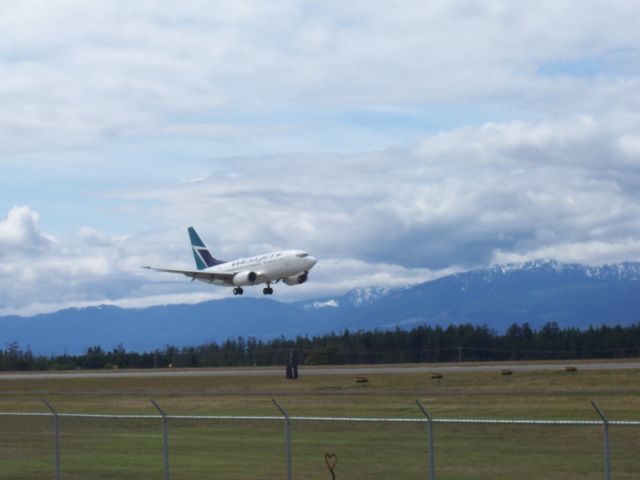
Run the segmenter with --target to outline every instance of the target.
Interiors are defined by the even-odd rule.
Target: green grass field
[[[640,420],[640,369],[582,371],[578,368],[577,374],[563,371],[519,373],[504,377],[498,373],[447,373],[442,380],[432,380],[430,374],[368,374],[368,386],[357,385],[352,375],[302,375],[294,381],[279,377],[212,377],[9,380],[0,378],[0,412],[46,412],[44,397],[63,413],[156,414],[150,399],[156,400],[169,415],[279,415],[270,399],[275,398],[294,416],[422,418],[414,400],[421,400],[436,418],[558,419],[593,420],[598,418],[589,401],[595,400],[611,420]],[[531,479],[603,478],[602,427],[596,426],[434,425],[436,471],[440,479],[524,478]],[[325,452],[337,453],[336,478],[363,479],[376,478],[399,479],[427,478],[428,460],[426,426],[420,423],[395,423],[301,422],[292,423],[293,478],[332,478],[323,462]],[[284,425],[282,421],[170,420],[170,459],[172,479],[258,479],[287,478],[284,452]],[[159,419],[94,419],[62,417],[61,421],[62,479],[111,478],[123,479],[162,478],[162,433]],[[52,478],[54,464],[52,422],[50,417],[0,417],[0,479]],[[611,426],[612,469],[614,478],[640,478],[640,427]]]

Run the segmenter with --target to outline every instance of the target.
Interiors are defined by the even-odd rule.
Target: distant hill
[[[456,274],[400,290],[377,290],[363,297],[374,299],[365,302],[353,300],[363,298],[358,293],[350,292],[344,296],[306,304],[307,308],[324,311],[327,317],[340,319],[339,324],[348,329],[394,328],[411,328],[421,324],[485,324],[497,330],[503,330],[513,323],[529,323],[536,328],[550,321],[555,321],[562,327],[587,327],[591,325],[626,325],[640,321],[640,263],[626,263],[596,267],[563,263],[551,260],[538,260],[519,264],[500,265]],[[332,307],[319,308],[323,303]]]
[[[396,289],[373,287],[352,290],[345,295],[293,303],[283,303],[267,298],[233,298],[190,305],[175,305],[136,309],[125,309],[108,306],[66,310],[32,317],[0,317],[0,345],[17,340],[23,348],[29,346],[37,353],[82,353],[88,346],[99,345],[108,350],[121,343],[128,350],[150,350],[167,345],[193,345],[240,336],[267,339],[281,336],[312,335],[344,330],[410,328],[423,324],[485,324],[501,332],[513,323],[528,323],[535,328],[553,320],[563,327],[587,327],[591,325],[628,325],[640,321],[640,263],[626,263],[596,267],[563,263],[551,260],[538,260],[519,264],[502,265],[455,274],[408,288]]]

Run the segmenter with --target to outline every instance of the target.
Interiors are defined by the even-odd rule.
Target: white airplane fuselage
[[[306,278],[306,273],[316,264],[317,260],[305,252],[298,250],[284,250],[246,258],[241,258],[204,269],[201,273],[236,273],[231,279],[210,279],[198,278],[198,280],[214,285],[227,286],[244,286],[274,282],[282,280],[289,285],[303,283]],[[250,274],[255,273],[255,278]],[[304,280],[298,277],[304,276]]]

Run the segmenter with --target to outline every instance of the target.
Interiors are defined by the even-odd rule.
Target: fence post
[[[292,480],[292,463],[291,450],[290,419],[288,414],[286,410],[282,407],[279,404],[275,399],[271,399],[274,404],[280,411],[283,415],[285,419],[285,438],[286,446],[287,468],[287,479]]]
[[[163,456],[164,476],[164,480],[170,480],[169,456],[168,449],[168,424],[167,417],[165,413],[153,399],[151,401],[154,406],[158,411],[162,417],[163,437]]]
[[[61,476],[60,463],[60,445],[59,424],[59,420],[58,413],[50,403],[44,398],[43,401],[47,407],[52,413],[53,417],[53,422],[55,442],[55,479],[60,480]]]
[[[429,480],[435,480],[434,446],[433,443],[432,417],[428,411],[420,401],[416,400],[418,406],[427,418],[428,445],[429,457]]]
[[[603,422],[604,442],[604,457],[605,480],[611,480],[610,452],[608,430],[609,423],[607,418],[600,408],[597,405],[594,401],[591,401],[592,405],[598,414],[601,418]]]

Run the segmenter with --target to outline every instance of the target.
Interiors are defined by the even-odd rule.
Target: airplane
[[[159,268],[145,266],[145,268],[160,272],[179,273],[196,280],[215,285],[234,287],[233,294],[240,295],[244,294],[243,286],[266,284],[262,294],[269,295],[273,294],[272,283],[277,283],[281,281],[290,286],[305,283],[308,279],[309,272],[318,260],[306,252],[299,250],[286,250],[273,252],[248,258],[242,258],[231,261],[217,260],[210,252],[193,227],[189,227],[188,231],[197,270],[186,270]]]

